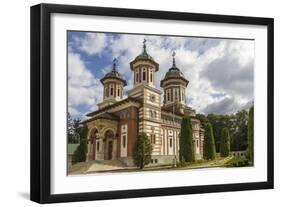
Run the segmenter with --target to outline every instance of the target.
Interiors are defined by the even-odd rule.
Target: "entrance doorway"
[[[112,159],[113,145],[113,141],[109,141],[108,144],[108,160],[111,160]]]

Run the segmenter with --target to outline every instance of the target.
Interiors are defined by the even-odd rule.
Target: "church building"
[[[144,39],[142,53],[130,62],[130,68],[133,72],[133,79],[134,85],[128,92],[127,97],[123,99],[123,92],[124,88],[127,84],[126,80],[118,73],[116,63],[116,58],[113,62],[112,70],[108,73],[100,80],[104,87],[103,96],[103,101],[98,104],[98,110],[92,112],[86,115],[90,118],[83,122],[87,125],[89,130],[88,141],[88,149],[87,160],[119,160],[128,166],[133,166],[133,148],[139,132],[145,132],[149,138],[153,147],[152,154],[151,164],[159,164],[172,163],[175,158],[179,160],[179,136],[182,116],[190,115],[192,124],[195,158],[202,159],[203,149],[204,131],[201,126],[200,122],[196,117],[196,111],[186,105],[186,89],[189,83],[181,71],[176,65],[175,57],[175,53],[173,53],[172,65],[161,82],[160,85],[163,90],[158,89],[155,84],[155,78],[159,69],[159,65],[148,53]],[[161,100],[163,94],[163,105]]]

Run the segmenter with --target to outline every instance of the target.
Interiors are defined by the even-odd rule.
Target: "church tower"
[[[153,146],[152,155],[160,155],[161,151],[162,138],[161,137],[161,91],[155,87],[155,74],[159,69],[159,64],[148,54],[146,45],[146,41],[144,38],[142,52],[130,63],[130,67],[133,72],[134,82],[134,87],[128,92],[128,96],[139,100],[142,104],[142,106],[139,110],[139,132],[145,132],[151,140]]]
[[[184,76],[182,72],[180,70],[176,65],[175,56],[175,52],[173,52],[173,59],[172,66],[168,71],[165,76],[163,80],[161,80],[160,85],[164,90],[164,103],[163,108],[172,112],[176,112],[182,114],[184,114],[184,110],[186,107],[186,99],[185,94],[186,88],[189,82]]]
[[[103,85],[104,89],[103,98],[103,102],[102,102],[98,104],[99,108],[100,109],[119,101],[123,98],[123,88],[127,85],[126,80],[124,80],[118,72],[116,68],[116,58],[114,58],[112,68],[112,70],[108,73],[100,80]]]

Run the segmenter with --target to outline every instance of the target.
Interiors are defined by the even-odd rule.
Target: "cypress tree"
[[[248,124],[248,141],[247,156],[249,160],[249,161],[253,163],[254,159],[254,150],[253,152],[254,144],[254,109],[253,105],[250,109],[249,113]]]
[[[230,148],[230,136],[228,128],[224,127],[226,128],[223,128],[221,134],[220,149],[220,153],[221,157],[225,157],[229,156]]]
[[[191,162],[195,161],[194,149],[193,138],[193,132],[190,117],[184,116],[181,122],[181,128],[179,144],[179,157],[181,162]]]
[[[152,146],[146,134],[146,133],[143,132],[139,134],[133,150],[133,156],[134,164],[140,168],[141,169],[143,169],[145,165],[149,164],[151,160]]]
[[[204,140],[203,147],[203,158],[206,160],[211,160],[215,159],[216,155],[215,140],[214,141],[213,129],[212,125],[210,123],[206,123],[204,128],[205,130]]]

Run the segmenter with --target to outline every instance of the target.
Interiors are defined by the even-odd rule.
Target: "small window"
[[[126,136],[124,134],[122,137],[123,147],[126,147]]]
[[[146,73],[147,72],[143,71],[143,81],[147,80],[146,79]]]
[[[153,75],[151,71],[150,76],[150,82],[153,82]]]
[[[156,138],[155,134],[151,134],[151,142],[152,144],[156,144]]]
[[[197,140],[196,143],[197,149],[199,146],[199,140]]]
[[[170,147],[171,149],[173,145],[173,141],[171,137],[170,139]]]
[[[120,88],[118,88],[117,93],[119,97],[120,95]]]
[[[156,159],[153,161],[157,164],[158,163],[158,159]]]
[[[113,96],[113,87],[111,87],[110,90],[110,95]]]
[[[138,82],[139,78],[139,76],[137,75],[139,75],[137,71],[136,73],[136,82]]]
[[[168,91],[167,96],[167,100],[170,101],[170,93]]]
[[[155,102],[155,98],[156,100],[155,95],[152,94],[150,97],[150,101],[153,102]]]

